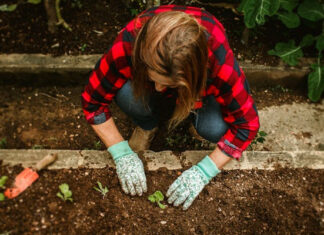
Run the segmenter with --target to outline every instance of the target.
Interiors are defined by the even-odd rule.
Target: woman
[[[169,188],[167,192],[168,202],[176,206],[183,203],[183,209],[187,209],[202,190],[220,171],[231,159],[239,159],[256,134],[259,128],[259,118],[244,73],[240,68],[227,41],[224,28],[218,20],[208,12],[198,8],[169,5],[150,9],[142,13],[130,22],[120,32],[109,51],[100,59],[90,77],[89,82],[82,94],[83,111],[87,120],[107,147],[116,164],[117,172],[123,191],[128,194],[141,196],[147,190],[146,179],[142,162],[134,151],[147,150],[156,131],[159,120],[159,108],[162,102],[170,102],[170,109],[174,110],[168,126],[172,129],[188,116],[192,118],[193,124],[199,135],[208,140],[217,143],[216,149],[197,164],[182,173]],[[129,141],[125,141],[116,127],[109,111],[109,105],[113,99],[126,114],[130,116],[137,125]]]

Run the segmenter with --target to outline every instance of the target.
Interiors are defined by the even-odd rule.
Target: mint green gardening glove
[[[166,195],[168,198],[168,203],[171,204],[173,203],[174,206],[178,206],[184,202],[183,209],[186,210],[189,208],[195,199],[203,189],[210,181],[214,177],[220,172],[220,171],[215,164],[210,158],[211,157],[207,156],[197,164],[182,173],[169,188]]]
[[[127,141],[122,141],[112,146],[107,149],[110,154],[111,154],[116,165],[117,174],[121,185],[123,190],[126,194],[130,194],[133,196],[137,195],[142,196],[143,192],[147,192],[146,176],[145,175],[143,164],[141,160],[138,156],[130,147]]]

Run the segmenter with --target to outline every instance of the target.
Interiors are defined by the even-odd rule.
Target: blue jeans
[[[161,93],[155,92],[148,98],[146,107],[141,100],[137,100],[133,95],[133,89],[132,91],[131,81],[128,81],[117,93],[115,97],[115,101],[122,111],[132,119],[135,124],[146,130],[150,130],[157,126],[158,126],[162,114],[160,112],[162,103],[166,104],[173,112],[175,105],[175,98],[168,98]],[[205,139],[214,143],[218,142],[228,129],[228,124],[224,120],[221,113],[220,105],[216,101],[213,95],[203,98],[203,107],[190,114],[190,118],[199,135]]]

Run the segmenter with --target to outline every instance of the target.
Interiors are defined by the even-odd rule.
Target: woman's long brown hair
[[[205,29],[199,24],[195,18],[183,12],[177,11],[171,11],[158,14],[149,19],[142,27],[138,33],[134,45],[132,58],[133,72],[133,87],[135,98],[141,98],[144,103],[152,88],[152,82],[149,81],[148,70],[151,70],[159,74],[169,78],[172,85],[177,86],[178,100],[175,110],[169,124],[169,128],[175,127],[188,116],[194,105],[195,101],[199,99],[205,87],[207,76],[208,50]]]

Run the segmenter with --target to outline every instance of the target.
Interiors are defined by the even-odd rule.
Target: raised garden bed
[[[101,54],[105,52],[116,36],[119,30],[129,21],[134,17],[131,13],[133,9],[137,9],[136,3],[128,9],[123,3],[124,1],[109,0],[104,1],[96,0],[82,0],[82,8],[73,7],[73,3],[78,1],[68,0],[66,1],[61,1],[61,6],[62,16],[72,29],[72,33],[62,27],[54,34],[49,33],[47,29],[47,18],[45,9],[43,4],[34,5],[32,4],[20,4],[14,12],[0,12],[1,19],[0,24],[0,35],[2,39],[0,42],[0,53],[38,53],[58,55],[69,54],[67,55],[88,54]],[[277,42],[286,41],[290,38],[294,38],[298,44],[306,33],[317,35],[321,32],[321,25],[319,21],[318,27],[313,28],[306,24],[296,29],[287,29],[279,20],[271,19],[264,25],[251,30],[250,35],[250,40],[248,45],[242,43],[242,34],[245,27],[243,15],[236,14],[230,9],[209,6],[205,3],[216,2],[225,2],[223,1],[215,1],[201,0],[202,5],[194,1],[178,0],[174,1],[162,0],[160,4],[168,4],[189,5],[198,7],[202,7],[217,17],[226,29],[229,41],[234,53],[239,60],[249,60],[257,64],[277,65],[280,62],[278,58],[267,54],[268,50],[273,49]],[[304,57],[317,57],[316,50],[309,48],[304,51]],[[7,3],[11,5],[12,1],[6,0],[1,0],[0,5]],[[240,2],[235,0],[230,2]]]
[[[225,171],[214,179],[202,192],[188,211],[170,206],[163,210],[156,205],[148,201],[147,197],[158,189],[165,194],[169,186],[180,172],[163,170],[147,173],[148,185],[148,192],[141,197],[131,197],[122,193],[115,171],[109,168],[99,169],[85,169],[44,170],[37,182],[16,199],[0,202],[0,232],[12,234],[65,234],[69,233],[92,234],[126,234],[130,233],[139,234],[242,234],[282,233],[303,234],[318,234],[323,231],[324,189],[322,181],[324,174],[323,170],[297,169],[278,168],[274,171],[250,170],[237,170]],[[56,196],[59,190],[58,186],[63,183],[68,183],[72,192],[73,203],[69,201],[65,202]],[[14,176],[24,168],[18,166],[10,167],[2,165],[0,169],[0,175],[11,176],[6,185],[10,185]],[[109,191],[104,198],[101,194],[93,189],[97,181],[108,187]]]
[[[83,84],[59,86],[44,83],[42,87],[35,81],[33,82],[0,86],[0,121],[2,124],[0,127],[0,140],[6,137],[6,143],[1,145],[2,148],[11,148],[22,149],[26,148],[67,149],[105,149],[104,145],[101,143],[90,126],[85,121],[81,106],[81,93],[83,89]],[[188,122],[184,122],[169,135],[162,127],[154,141],[151,149],[155,151],[170,150],[179,151],[197,149],[209,149],[209,145],[201,145],[201,142],[192,138],[188,131]],[[307,102],[305,91],[287,89],[279,86],[266,89],[252,89],[254,98],[259,110],[275,105],[290,104],[294,102]],[[126,115],[113,103],[112,112],[116,122],[124,138],[128,139],[134,127],[134,125]]]

